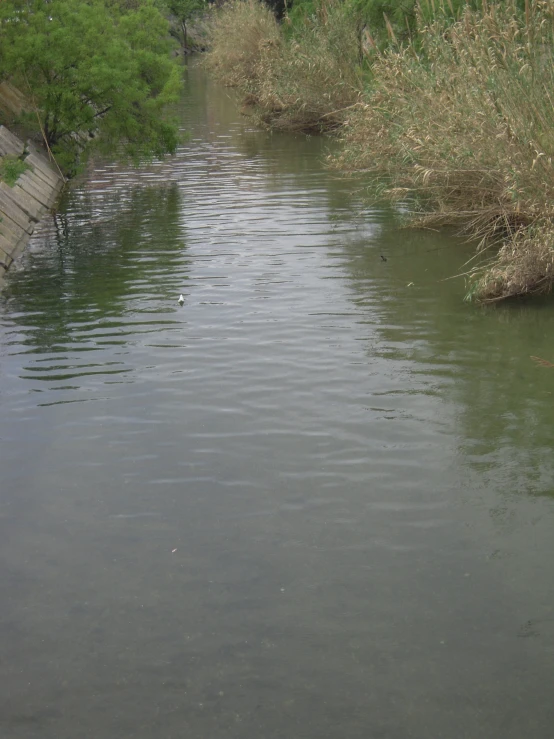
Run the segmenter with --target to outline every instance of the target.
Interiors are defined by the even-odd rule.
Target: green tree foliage
[[[165,4],[170,13],[176,18],[181,27],[183,37],[182,42],[185,49],[188,47],[188,35],[187,24],[197,15],[205,11],[207,5],[206,0],[167,0]]]
[[[1,0],[0,5],[0,69],[4,75],[10,75],[33,104],[45,139],[66,171],[71,171],[76,161],[94,147],[137,160],[175,151],[177,143],[177,127],[163,116],[165,105],[176,100],[181,84],[180,66],[171,58],[167,22],[152,2],[145,0],[130,6],[113,2],[108,6],[101,0]]]

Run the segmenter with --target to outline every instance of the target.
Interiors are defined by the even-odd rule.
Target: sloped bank
[[[21,173],[12,186],[6,182],[0,180],[0,278],[8,270],[15,260],[23,251],[37,224],[46,213],[52,209],[65,183],[65,179],[61,175],[48,161],[40,151],[29,141],[25,143],[4,126],[0,126],[0,158],[3,163],[6,158],[21,160],[25,165],[25,170]]]

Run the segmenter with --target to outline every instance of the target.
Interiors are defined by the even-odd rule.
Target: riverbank
[[[450,225],[479,242],[476,264],[467,270],[467,298],[488,302],[522,295],[551,292],[554,285],[553,135],[551,90],[554,86],[553,12],[547,4],[531,3],[520,13],[516,4],[484,6],[479,12],[466,6],[456,15],[438,6],[431,17],[419,11],[413,36],[400,43],[388,21],[389,43],[381,49],[348,3],[322,2],[292,30],[289,18],[279,25],[270,11],[253,0],[226,5],[215,23],[208,65],[222,81],[239,89],[250,112],[271,129],[330,132],[341,137],[345,147],[329,164],[341,172],[365,176],[369,193],[400,203],[412,213],[412,222],[429,228]]]
[[[13,177],[5,175],[0,182],[0,278],[11,266],[24,249],[38,222],[54,205],[64,185],[65,180],[30,141],[24,142],[2,125],[0,129],[0,166],[3,171],[13,173]]]
[[[225,4],[215,16],[212,26],[210,51],[207,58],[207,66],[216,77],[226,85],[238,89],[242,94],[244,109],[260,123],[277,130],[311,133],[337,132],[345,125],[351,107],[359,101],[362,89],[362,78],[358,63],[359,46],[356,25],[340,3],[322,5],[309,23],[304,25],[301,33],[287,32],[287,18],[282,25],[278,23],[271,9],[257,0],[237,0]]]

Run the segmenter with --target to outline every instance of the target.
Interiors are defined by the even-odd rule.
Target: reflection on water
[[[61,213],[42,227],[0,297],[0,600],[0,735],[8,739],[331,738],[550,739],[553,717],[550,695],[554,625],[550,564],[554,539],[550,439],[554,374],[533,364],[530,354],[553,358],[551,303],[515,304],[485,310],[462,304],[462,281],[452,280],[470,251],[442,234],[404,232],[387,209],[364,207],[352,184],[338,181],[320,164],[328,142],[260,133],[238,118],[233,101],[192,69],[182,119],[191,136],[174,159],[135,171],[99,163],[69,193]]]
[[[37,251],[30,254],[24,269],[15,274],[5,291],[11,314],[15,319],[6,332],[6,345],[15,347],[9,355],[28,354],[29,362],[20,364],[26,379],[47,381],[49,391],[57,389],[67,391],[67,386],[55,383],[92,374],[108,374],[132,372],[132,367],[125,364],[125,351],[115,352],[108,361],[104,356],[98,363],[96,351],[101,347],[116,345],[123,347],[137,334],[157,333],[162,324],[167,331],[178,327],[178,322],[167,316],[164,306],[171,301],[187,269],[186,251],[183,247],[184,230],[180,225],[180,196],[176,183],[162,187],[134,188],[125,193],[110,190],[98,197],[96,192],[71,192],[69,208],[74,208],[78,216],[74,218],[71,209],[55,216],[33,245]],[[56,254],[48,247],[56,243]],[[20,281],[25,282],[25,289],[20,289]]]

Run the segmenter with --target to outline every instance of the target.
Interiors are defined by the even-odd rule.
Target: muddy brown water
[[[391,209],[365,204],[356,185],[339,180],[322,165],[329,141],[261,132],[240,116],[232,97],[191,66],[181,113],[190,136],[173,159],[137,170],[97,162],[70,191],[59,214],[43,224],[0,296],[0,735],[4,739],[548,739],[553,736],[554,620],[554,491],[552,449],[554,370],[534,365],[531,355],[554,360],[554,310],[549,300],[481,308],[463,303],[464,280],[445,280],[460,271],[470,251],[448,235],[405,231]]]

